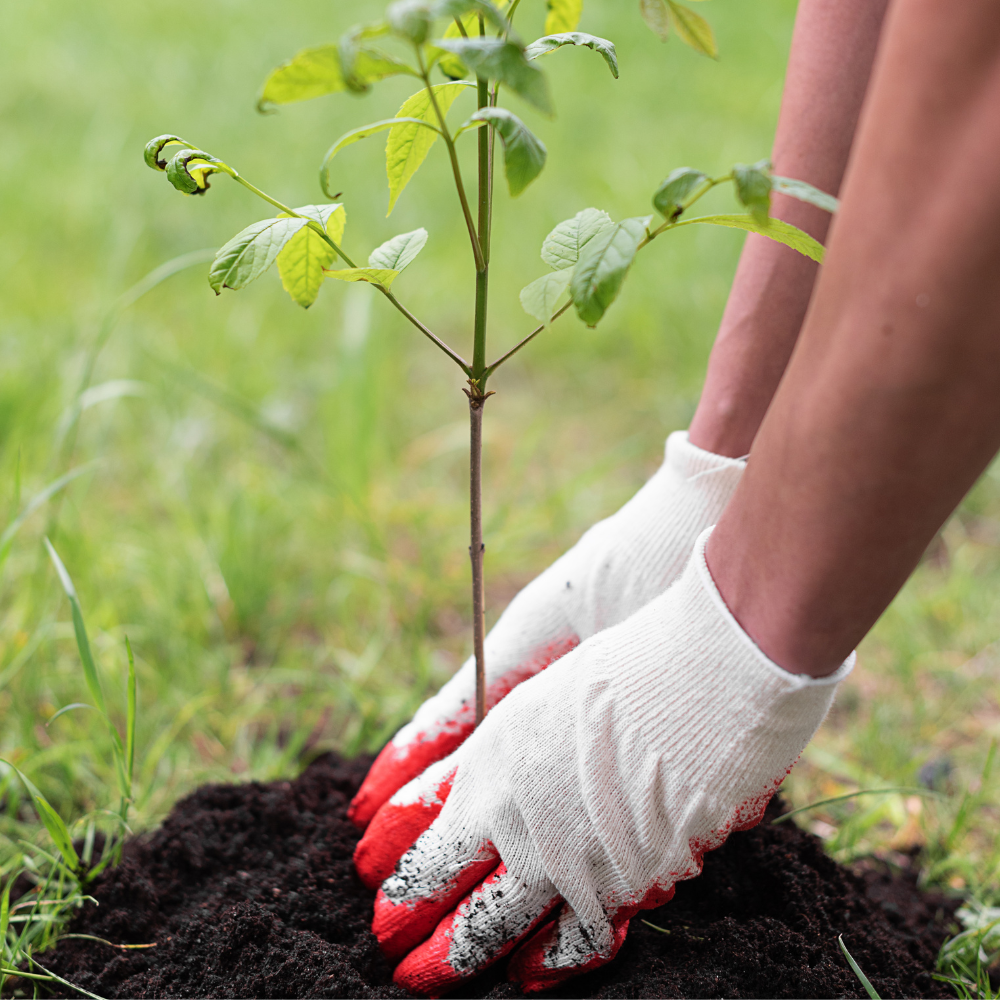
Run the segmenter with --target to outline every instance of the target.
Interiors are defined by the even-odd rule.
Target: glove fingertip
[[[381,808],[399,790],[434,764],[448,756],[461,745],[474,728],[474,724],[459,720],[446,725],[433,738],[421,732],[411,741],[400,746],[391,741],[378,754],[360,788],[348,807],[347,817],[358,829],[365,830]]]
[[[629,920],[614,924],[612,946],[609,954],[603,955],[580,946],[580,941],[571,941],[571,936],[560,933],[560,922],[559,918],[541,927],[512,957],[508,967],[508,979],[518,984],[525,993],[534,993],[550,989],[574,977],[601,967],[609,962],[616,956],[627,936]]]

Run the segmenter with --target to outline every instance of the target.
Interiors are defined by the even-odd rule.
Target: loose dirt
[[[127,845],[122,865],[101,877],[93,891],[100,905],[88,905],[69,930],[119,943],[156,943],[155,948],[127,952],[90,940],[66,940],[41,960],[65,979],[104,997],[402,997],[369,929],[373,898],[352,873],[351,855],[358,836],[344,815],[371,759],[347,761],[326,754],[291,782],[204,787],[178,803],[160,829]],[[673,902],[643,915],[662,932],[636,920],[616,961],[547,995],[569,997],[865,997],[835,942],[840,933],[882,997],[949,996],[929,975],[955,905],[944,898],[921,893],[911,879],[873,865],[857,875],[826,857],[817,839],[788,823],[770,825],[782,806],[774,801],[762,825],[731,837],[722,849],[706,856],[702,877],[679,885]],[[462,997],[523,997],[505,978],[502,964],[460,991]]]

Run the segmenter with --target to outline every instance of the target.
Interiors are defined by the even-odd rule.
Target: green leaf
[[[682,202],[709,179],[704,173],[688,167],[681,167],[672,171],[659,187],[653,197],[654,207],[671,222],[679,216]]]
[[[101,713],[107,716],[107,709],[103,691],[93,658],[86,629],[77,595],[72,581],[65,567],[48,538],[44,538],[44,542],[64,590],[70,602],[77,645],[83,667],[86,684],[96,706]]]
[[[627,219],[603,230],[584,245],[574,271],[571,286],[571,294],[579,316],[589,326],[594,327],[617,296],[652,217],[647,216]]]
[[[478,24],[478,20],[481,15],[486,24],[500,31],[507,29],[506,21],[500,9],[506,6],[506,0],[497,6],[488,0],[439,0],[434,7],[434,17],[461,18],[464,22],[466,18],[474,19]]]
[[[771,175],[772,190],[808,203],[820,208],[832,214],[839,210],[839,201],[836,197],[824,192],[801,180]]]
[[[428,233],[426,229],[420,228],[414,231],[398,235],[384,243],[370,254],[369,259],[370,268],[388,270],[393,270],[398,273],[405,269],[416,257],[427,243]]]
[[[325,155],[320,171],[320,182],[322,190],[329,197],[334,197],[330,193],[330,179],[329,175],[331,161],[343,149],[362,139],[402,124],[409,124],[430,129],[440,135],[440,132],[434,124],[419,118],[397,118],[378,121],[351,131],[341,136],[330,148]]]
[[[664,43],[668,40],[670,32],[670,15],[665,0],[640,0],[640,14],[647,25]]]
[[[585,246],[593,239],[615,226],[607,212],[588,207],[572,218],[557,225],[548,235],[543,242],[541,253],[542,260],[555,270],[571,269],[575,266]]]
[[[520,301],[525,312],[549,326],[553,315],[558,309],[567,291],[574,272],[570,267],[549,273],[534,281],[520,291]]]
[[[880,1000],[880,996],[857,964],[851,955],[843,941],[843,936],[839,935],[837,940],[841,950],[848,962],[851,968],[872,1000]]]
[[[480,5],[474,0],[455,0],[454,6],[466,7],[467,2],[471,11],[456,19],[461,21],[464,32],[459,29],[454,13],[452,22],[447,28],[443,37],[447,39],[479,35],[479,19],[478,12]],[[438,66],[445,75],[456,80],[466,76],[469,71],[460,58],[453,53],[436,48]],[[501,24],[496,27],[502,27],[504,23],[500,10],[507,6],[507,0],[504,0],[493,8],[500,17]],[[490,20],[488,14],[485,19]]]
[[[72,843],[72,839],[65,823],[36,786],[15,766],[1,757],[0,761],[10,767],[20,779],[35,807],[40,819],[68,867],[75,872],[79,869],[80,859]]]
[[[381,51],[366,47],[344,46],[348,51],[343,53],[341,45],[330,44],[303,50],[271,73],[265,82],[258,100],[258,110],[265,111],[267,107],[312,99],[327,94],[351,90],[364,91],[374,82],[389,76],[401,74],[416,75],[411,67]],[[346,53],[349,65],[345,69],[343,57]]]
[[[605,39],[585,33],[577,32],[567,32],[545,36],[528,45],[525,50],[526,59],[533,60],[540,56],[566,45],[570,45],[587,47],[600,54],[606,61],[613,75],[617,79],[619,75],[619,70],[616,50],[613,43]]]
[[[398,0],[386,9],[387,20],[394,32],[417,46],[422,45],[427,41],[434,18],[433,4],[427,0]]]
[[[772,218],[760,223],[749,215],[716,215],[683,220],[676,224],[679,226],[701,223],[736,228],[766,236],[789,247],[819,263],[823,263],[824,247],[820,243],[803,231],[792,225],[777,219]]]
[[[541,70],[526,58],[523,47],[512,40],[500,38],[477,37],[445,39],[436,42],[438,46],[460,57],[467,68],[477,76],[498,81],[546,114],[552,115],[553,107],[546,79]]]
[[[411,96],[400,108],[397,118],[407,120],[392,127],[387,140],[386,151],[386,164],[390,193],[390,198],[387,216],[391,213],[399,196],[425,159],[439,134],[437,118],[428,91],[424,89]],[[472,83],[456,82],[436,85],[432,88],[441,114],[446,116],[455,99]]]
[[[304,308],[309,308],[316,299],[324,278],[323,270],[333,264],[337,252],[311,227],[307,225],[301,228],[287,243],[277,256],[277,265],[283,287],[293,300]],[[341,204],[319,206],[312,205],[296,208],[294,212],[308,217],[323,227],[333,242],[340,244],[346,224],[346,211]]]
[[[373,268],[347,268],[336,270],[329,270],[325,272],[327,277],[350,282],[367,282],[388,290],[399,273],[399,271],[391,269]]]
[[[680,39],[695,50],[714,59],[718,59],[718,51],[712,28],[702,16],[673,0],[667,0],[670,20]]]
[[[209,282],[216,294],[220,294],[223,288],[241,289],[257,278],[271,265],[288,242],[306,223],[306,219],[286,218],[264,219],[248,227],[228,242],[218,251],[210,269]]]
[[[765,159],[751,165],[735,164],[733,174],[737,197],[742,204],[747,207],[752,217],[759,223],[763,223],[769,218],[772,183],[770,172],[770,162]]]
[[[489,121],[500,135],[504,148],[505,171],[511,195],[516,197],[540,174],[546,162],[547,151],[544,145],[524,124],[519,118],[503,107],[485,107],[474,113],[467,125],[475,121]]]
[[[544,29],[547,35],[575,31],[578,25],[582,14],[583,0],[547,0],[547,14]]]

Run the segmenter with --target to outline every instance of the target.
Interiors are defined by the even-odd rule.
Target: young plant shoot
[[[258,103],[260,110],[340,92],[362,94],[387,76],[410,76],[418,87],[395,116],[351,130],[333,143],[320,166],[320,186],[329,203],[288,207],[256,187],[225,162],[175,134],[160,135],[146,145],[145,161],[186,195],[204,195],[212,174],[226,174],[279,212],[245,228],[219,250],[208,274],[214,292],[242,289],[276,263],[283,287],[297,304],[308,309],[327,280],[367,283],[458,367],[464,380],[471,425],[470,494],[472,597],[476,670],[475,725],[487,712],[482,517],[482,423],[490,379],[512,357],[572,307],[587,326],[595,327],[619,294],[637,253],[668,231],[699,223],[760,233],[820,262],[824,248],[804,231],[769,216],[771,191],[776,190],[835,212],[837,200],[801,181],[773,176],[766,160],[713,177],[686,166],[671,172],[652,196],[656,213],[616,221],[604,211],[588,207],[555,227],[542,244],[541,257],[550,270],[521,290],[521,305],[539,324],[508,352],[487,361],[492,206],[499,144],[509,195],[516,197],[541,174],[546,162],[546,146],[504,102],[509,95],[549,116],[555,113],[542,58],[568,45],[588,48],[603,60],[614,79],[620,74],[614,43],[577,30],[583,0],[549,0],[545,36],[526,44],[512,23],[521,0],[400,0],[389,5],[381,22],[352,29],[336,43],[303,50],[266,79]],[[468,360],[397,299],[396,281],[425,246],[429,233],[423,228],[396,236],[375,249],[360,263],[344,249],[346,210],[331,192],[335,158],[351,144],[386,132],[386,168],[389,186],[389,212],[439,139],[445,150],[475,271],[475,306],[471,324],[472,358]],[[705,19],[672,0],[642,0],[641,12],[648,25],[665,40],[672,27],[684,42],[715,58],[715,40]],[[687,213],[710,189],[730,183],[744,212],[690,217]],[[470,185],[462,173],[456,147],[462,141],[477,143],[477,174]]]

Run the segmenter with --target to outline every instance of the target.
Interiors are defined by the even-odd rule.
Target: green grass
[[[248,193],[220,177],[205,198],[184,199],[142,164],[141,147],[150,136],[172,130],[220,155],[260,186],[294,205],[320,200],[316,171],[327,146],[345,130],[393,114],[409,91],[406,81],[388,80],[367,98],[330,97],[259,117],[253,99],[268,70],[302,46],[329,40],[379,6],[298,0],[201,5],[13,1],[0,44],[0,219],[0,528],[59,476],[83,470],[22,522],[0,572],[0,754],[19,766],[68,820],[115,805],[112,740],[94,712],[72,711],[45,725],[62,706],[88,700],[66,599],[41,543],[47,533],[75,582],[115,725],[124,733],[128,634],[138,682],[134,825],[153,825],[179,796],[206,781],[266,780],[295,772],[303,756],[332,746],[348,753],[377,747],[468,654],[466,408],[457,373],[367,288],[326,287],[308,313],[290,304],[272,274],[240,294],[211,295],[203,264],[179,270],[115,313],[118,297],[167,260],[221,243],[266,212]],[[639,259],[625,292],[597,332],[565,317],[497,377],[486,421],[486,537],[490,618],[593,521],[617,508],[657,465],[666,433],[688,423],[742,241],[736,232],[692,229],[661,239]],[[990,740],[1000,734],[997,679],[1000,662],[1000,476],[985,476],[870,640],[835,712],[788,785],[795,806],[865,787],[911,786],[928,759],[945,756],[954,764],[941,801],[894,795],[849,800],[804,815],[842,859],[877,850],[898,861],[907,842],[928,844],[932,881],[993,899],[998,881],[996,769],[981,781]],[[718,0],[704,8],[717,30],[722,58],[715,64],[673,41],[664,47],[644,29],[634,6],[589,0],[583,28],[616,40],[623,72],[617,83],[591,52],[563,51],[547,61],[560,115],[551,123],[518,106],[549,148],[549,169],[518,201],[497,198],[490,340],[498,353],[531,329],[516,292],[544,271],[537,248],[553,224],[591,204],[620,217],[644,213],[657,183],[678,164],[717,171],[767,155],[776,118],[795,3]],[[347,250],[361,256],[394,233],[427,225],[429,247],[396,286],[401,298],[464,352],[471,341],[471,267],[442,149],[435,150],[388,220],[380,141],[372,139],[341,154],[333,176],[348,208]],[[33,811],[9,775],[0,784],[0,869],[20,865],[19,837],[46,843]],[[542,22],[541,0],[525,0],[525,33]]]

